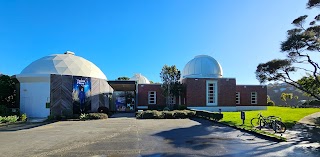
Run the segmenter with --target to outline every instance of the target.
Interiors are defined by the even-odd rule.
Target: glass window
[[[236,92],[236,104],[240,104],[240,92]]]
[[[149,91],[148,94],[148,104],[156,104],[156,91]]]
[[[257,92],[251,92],[251,104],[257,104]]]

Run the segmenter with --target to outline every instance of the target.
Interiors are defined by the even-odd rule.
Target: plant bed
[[[136,112],[136,118],[139,119],[180,119],[191,118],[195,116],[196,112],[194,111],[186,110],[182,110],[166,111],[148,110],[146,111],[144,111]]]
[[[81,114],[79,117],[80,120],[92,120],[103,119],[107,119],[108,117],[108,115],[104,113],[90,113],[86,114]]]
[[[107,119],[108,117],[108,115],[104,113],[84,113],[82,114],[75,114],[71,116],[62,116],[58,115],[54,116],[52,115],[48,116],[47,120],[45,121],[47,122],[64,121],[77,121],[92,120],[103,119]]]

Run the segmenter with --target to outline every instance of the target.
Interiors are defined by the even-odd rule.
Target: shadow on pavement
[[[293,130],[298,132],[297,135],[298,138],[303,141],[316,142],[320,143],[320,127],[318,127],[311,125],[301,123],[297,123],[293,128]]]
[[[197,118],[191,119],[200,123],[199,125],[195,125],[185,128],[178,128],[170,130],[164,131],[154,134],[154,136],[162,137],[167,143],[172,145],[176,148],[185,148],[197,151],[198,150],[204,150],[213,148],[216,149],[222,148],[220,149],[231,150],[225,154],[220,156],[264,156],[266,154],[278,156],[296,156],[297,153],[299,156],[303,154],[307,154],[307,156],[318,156],[320,153],[320,148],[310,147],[294,147],[302,141],[295,143],[291,142],[276,142],[260,140],[261,137],[242,132],[243,134],[232,136],[235,129],[226,126],[222,124],[215,123],[210,121]],[[150,156],[158,157],[167,156],[188,156],[188,154],[167,154],[160,153],[156,154],[151,154]],[[255,137],[259,137],[259,140],[255,140]],[[213,156],[219,156],[219,154],[217,154]]]
[[[15,124],[11,124],[0,126],[0,132],[9,132],[23,130],[34,128],[46,125],[53,123],[55,122],[53,121],[49,121],[51,122],[30,122]]]
[[[187,157],[191,156],[189,157],[193,156],[192,157],[196,156],[203,157],[212,157],[210,156],[198,154],[194,154],[178,153],[153,153],[155,154],[151,154],[141,155],[141,157]]]

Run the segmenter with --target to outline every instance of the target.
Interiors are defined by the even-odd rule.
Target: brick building
[[[182,77],[181,82],[186,86],[186,91],[177,98],[171,98],[169,103],[185,105],[191,109],[214,111],[219,111],[220,108],[223,111],[251,110],[266,109],[267,103],[267,88],[263,85],[236,85],[236,78],[223,78],[223,73],[222,68],[218,62],[212,57],[204,55],[197,56],[186,64],[182,72]],[[160,84],[138,84],[137,108],[140,109],[155,108],[156,105],[162,106],[166,105],[167,99],[163,96],[161,86]]]

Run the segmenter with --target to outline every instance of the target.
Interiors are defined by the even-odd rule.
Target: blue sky
[[[61,53],[70,50],[94,63],[105,73],[110,81],[120,76],[132,76],[136,73],[141,73],[154,82],[160,82],[159,74],[163,65],[175,65],[182,71],[185,64],[197,55],[204,54],[214,57],[222,66],[224,73],[224,77],[237,77],[237,84],[258,84],[254,74],[257,64],[276,58],[284,58],[283,54],[279,53],[280,42],[285,39],[287,30],[292,28],[291,22],[298,16],[306,14],[316,14],[316,10],[309,10],[305,9],[306,0],[272,0],[264,1],[244,0],[240,1],[234,0],[130,0],[97,0],[93,1],[65,0],[45,1],[39,0],[19,1],[12,0],[8,1],[0,1],[0,73],[11,75],[18,74],[33,61],[47,55]]]

